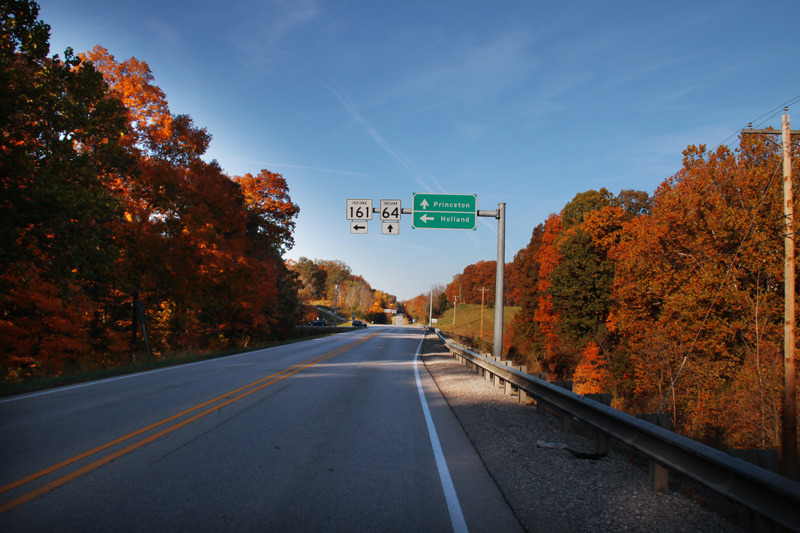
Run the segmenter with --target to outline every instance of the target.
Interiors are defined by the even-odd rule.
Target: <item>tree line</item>
[[[506,267],[506,304],[522,307],[505,333],[505,346],[509,356],[554,380],[574,380],[576,393],[600,392],[613,394],[615,407],[631,412],[670,412],[677,431],[716,446],[778,448],[780,440],[780,411],[783,382],[783,258],[784,224],[781,181],[782,149],[760,136],[742,136],[738,148],[690,146],[685,150],[682,169],[659,186],[653,194],[625,189],[615,196],[604,188],[579,193],[559,211],[534,227],[529,244]],[[494,288],[494,262],[480,262],[468,267],[447,286],[445,301],[480,303],[479,286]],[[425,309],[418,318],[427,320],[427,294],[405,303],[409,310]],[[800,171],[797,142],[793,143],[794,176]]]
[[[38,5],[31,0],[2,1],[0,45],[0,345],[0,379],[13,381],[40,375],[52,375],[87,366],[109,366],[153,354],[239,346],[288,337],[302,314],[297,275],[286,266],[281,256],[293,246],[293,231],[299,207],[292,202],[285,178],[268,170],[230,178],[215,161],[202,160],[212,136],[187,115],[173,115],[146,62],[132,58],[120,62],[100,45],[80,56],[67,49],[63,57],[49,55],[49,26],[38,19]]]
[[[385,292],[373,289],[362,276],[353,274],[351,268],[345,263],[339,260],[312,260],[301,256],[297,261],[288,261],[289,267],[298,277],[300,299],[305,302],[313,302],[318,301],[328,306],[335,306],[340,314],[361,318],[373,323],[382,324],[389,322],[384,309],[398,309],[397,298]]]

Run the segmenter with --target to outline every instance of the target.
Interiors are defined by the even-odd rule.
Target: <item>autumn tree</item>
[[[67,48],[63,59],[49,55],[49,26],[38,19],[38,6],[33,0],[0,3],[0,218],[0,354],[5,373],[18,371],[20,365],[57,372],[92,350],[91,323],[95,315],[90,296],[91,287],[108,275],[110,262],[117,253],[112,241],[110,226],[120,215],[119,205],[105,187],[108,176],[130,165],[118,141],[125,130],[125,113],[119,102],[108,98],[102,76],[88,63],[81,61]]]
[[[326,271],[320,268],[316,261],[311,260],[306,257],[300,257],[290,268],[297,274],[301,289],[301,296],[306,300],[312,300],[321,299],[324,295],[325,284],[327,275]]]
[[[481,304],[481,288],[493,289],[495,285],[496,271],[496,261],[478,261],[477,263],[469,265],[458,275],[454,277],[453,281],[447,286],[446,290],[448,297],[452,300],[458,297],[459,303],[464,303]],[[492,298],[491,302],[492,306],[494,302]]]
[[[233,179],[239,185],[244,198],[248,213],[248,234],[253,241],[261,241],[259,246],[262,250],[269,250],[281,255],[293,247],[294,243],[293,233],[295,226],[295,220],[299,214],[299,206],[291,201],[288,184],[282,175],[263,169],[255,178],[250,173]]]
[[[537,292],[538,296],[534,309],[534,319],[538,325],[538,330],[541,335],[541,351],[531,355],[541,371],[547,372],[551,375],[564,379],[572,369],[574,362],[559,335],[560,314],[554,305],[551,292],[551,275],[563,259],[558,247],[558,241],[562,228],[562,221],[560,215],[553,214],[545,221],[541,244],[538,248],[535,257],[539,267],[539,273],[537,281]]]
[[[603,393],[609,392],[609,388],[611,384],[611,377],[606,368],[606,359],[600,347],[595,342],[589,342],[582,351],[581,361],[577,366],[574,373],[574,391],[578,394]]]
[[[622,240],[611,253],[617,265],[609,327],[618,334],[629,357],[636,386],[629,403],[641,410],[670,409],[678,428],[690,436],[715,444],[741,445],[776,444],[772,425],[777,388],[772,380],[779,364],[782,296],[782,206],[776,178],[781,164],[777,150],[758,140],[743,142],[736,153],[723,146],[712,152],[691,145],[684,153],[683,169],[657,189],[649,214],[632,219],[625,227]],[[759,422],[751,428],[729,423],[745,412],[743,420]]]
[[[542,337],[538,322],[534,319],[539,300],[539,281],[540,265],[537,255],[541,246],[544,232],[544,224],[539,224],[533,229],[530,241],[527,246],[516,254],[511,264],[511,271],[516,281],[511,286],[511,296],[521,308],[509,326],[506,345],[512,358],[525,363],[532,362],[535,353],[540,352],[542,347]]]
[[[250,174],[231,180],[214,161],[209,163],[202,160],[212,136],[204,128],[198,127],[188,115],[172,115],[163,92],[153,83],[153,76],[146,62],[133,58],[120,62],[99,45],[85,55],[105,75],[112,96],[123,102],[127,109],[128,134],[122,140],[137,164],[131,172],[118,174],[111,187],[123,206],[126,222],[117,229],[117,239],[124,253],[117,266],[116,293],[110,304],[117,323],[124,323],[120,311],[135,309],[137,302],[144,301],[161,333],[162,348],[246,343],[256,337],[284,336],[296,318],[297,297],[295,277],[288,270],[280,256],[293,245],[294,220],[299,210],[289,197],[289,189],[282,176],[263,170],[255,177]],[[131,313],[129,323],[131,351],[136,351],[138,322],[136,313]]]
[[[401,302],[401,304],[406,313],[412,317],[417,322],[426,324],[432,311],[433,317],[438,317],[444,310],[441,304],[441,298],[444,294],[445,286],[441,285],[435,285],[426,293],[421,294],[409,300]]]

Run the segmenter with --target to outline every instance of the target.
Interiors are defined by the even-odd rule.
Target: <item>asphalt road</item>
[[[515,531],[521,528],[424,366],[414,361],[423,336],[421,329],[404,327],[373,328],[209,361],[0,400],[0,531],[17,531],[376,531]]]

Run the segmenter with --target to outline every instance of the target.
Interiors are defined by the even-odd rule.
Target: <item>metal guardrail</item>
[[[766,520],[780,525],[791,531],[800,531],[800,484],[791,480],[715,449],[577,394],[457,345],[435,330],[450,351],[489,375],[493,380],[500,379],[515,386],[520,392],[521,402],[523,393],[535,400],[540,414],[548,407],[562,414],[562,427],[568,427],[569,422],[564,420],[574,417],[595,428],[597,447],[602,454],[607,453],[609,436],[620,441],[650,458],[652,468],[673,469],[725,496]]]

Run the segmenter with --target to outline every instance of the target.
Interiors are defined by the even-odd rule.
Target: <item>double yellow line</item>
[[[162,426],[169,425],[160,431],[135,442],[121,449],[95,460],[84,466],[14,499],[0,505],[0,515],[14,508],[73,480],[141,447],[225,407],[290,376],[350,349],[379,333],[375,332],[337,349],[251,383],[126,435],[113,440],[9,484],[0,488],[0,494],[19,488],[35,480],[53,473],[82,460]],[[172,425],[168,424],[197,411],[201,411]]]

